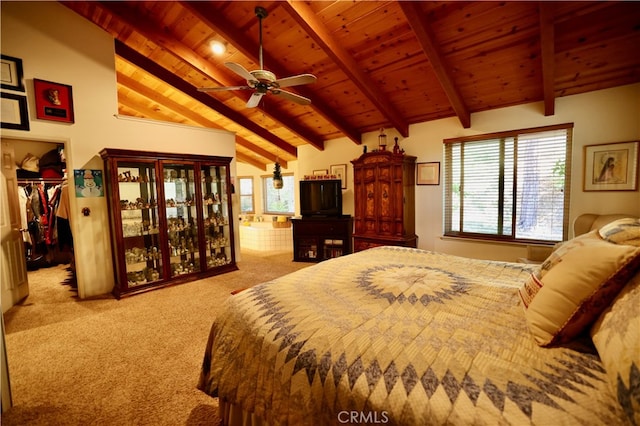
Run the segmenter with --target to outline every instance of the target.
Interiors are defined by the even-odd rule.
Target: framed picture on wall
[[[24,92],[25,88],[23,78],[23,68],[21,59],[2,54],[0,61],[1,71],[0,76],[1,87],[4,89]]]
[[[74,123],[74,114],[72,92],[72,87],[68,85],[42,80],[34,79],[34,90],[36,110],[36,118],[41,119],[70,123]]]
[[[440,162],[427,162],[425,163],[417,163],[417,167],[416,172],[417,172],[416,183],[418,185],[440,185]]]
[[[2,128],[18,130],[28,130],[30,129],[28,117],[27,98],[26,96],[2,92],[1,95],[1,106],[0,110],[1,124]]]
[[[630,142],[626,142],[592,145],[584,146],[584,191],[634,191],[638,189],[638,183],[639,141],[634,141]]]
[[[332,175],[336,175],[341,181],[341,188],[343,189],[347,189],[347,165],[345,164],[339,164],[335,165],[331,165],[330,168],[330,174]]]

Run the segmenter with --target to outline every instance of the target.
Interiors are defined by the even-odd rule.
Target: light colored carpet
[[[70,286],[61,284],[70,274],[62,265],[30,273],[30,296],[5,314],[6,342],[14,407],[2,415],[2,425],[219,425],[217,401],[195,389],[210,327],[220,307],[231,291],[261,283],[310,265],[292,262],[292,253],[265,255],[258,252],[243,252],[238,271],[116,300],[109,296],[88,300],[79,300]]]

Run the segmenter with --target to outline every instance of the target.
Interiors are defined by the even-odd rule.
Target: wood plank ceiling
[[[538,101],[544,102],[544,115],[554,115],[555,98],[640,82],[640,2],[515,2],[279,1],[215,1],[207,2],[133,1],[125,2],[67,1],[63,4],[111,34],[115,40],[119,114],[231,131],[236,133],[237,159],[264,169],[277,160],[284,164],[297,158],[297,148],[307,143],[322,151],[326,140],[345,137],[348,143],[360,144],[363,133],[385,128],[402,139],[409,136],[409,124],[457,116],[461,127],[471,127],[474,112]],[[319,79],[313,84],[285,89],[311,99],[312,104],[305,107],[273,95],[265,95],[257,108],[246,108],[250,90],[199,92],[197,88],[245,85],[245,81],[224,66],[224,62],[236,62],[250,71],[259,69],[259,22],[254,9],[260,5],[269,12],[263,23],[263,67],[281,77],[311,72]],[[214,39],[227,44],[227,53],[215,57],[208,45]]]

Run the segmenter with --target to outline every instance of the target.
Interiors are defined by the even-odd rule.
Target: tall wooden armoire
[[[416,157],[385,151],[378,151],[364,154],[352,162],[354,169],[354,252],[377,246],[386,245],[417,247],[417,236],[415,232],[415,165]]]

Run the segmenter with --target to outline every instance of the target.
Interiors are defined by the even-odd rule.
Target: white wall
[[[29,106],[30,132],[2,129],[2,137],[25,140],[64,143],[68,169],[104,169],[98,153],[103,148],[120,148],[161,152],[171,152],[235,157],[235,136],[231,133],[149,121],[117,118],[117,93],[113,39],[110,35],[58,3],[50,2],[3,2],[1,10],[2,26],[1,30],[2,53],[22,59]],[[78,293],[81,298],[108,293],[114,285],[106,198],[77,198],[71,197],[72,216],[71,220],[77,263]],[[52,81],[73,86],[75,124],[69,124],[35,119],[33,93],[33,78]],[[93,213],[88,217],[82,216],[81,209],[88,206]],[[231,174],[235,176],[235,159],[231,166]]]

